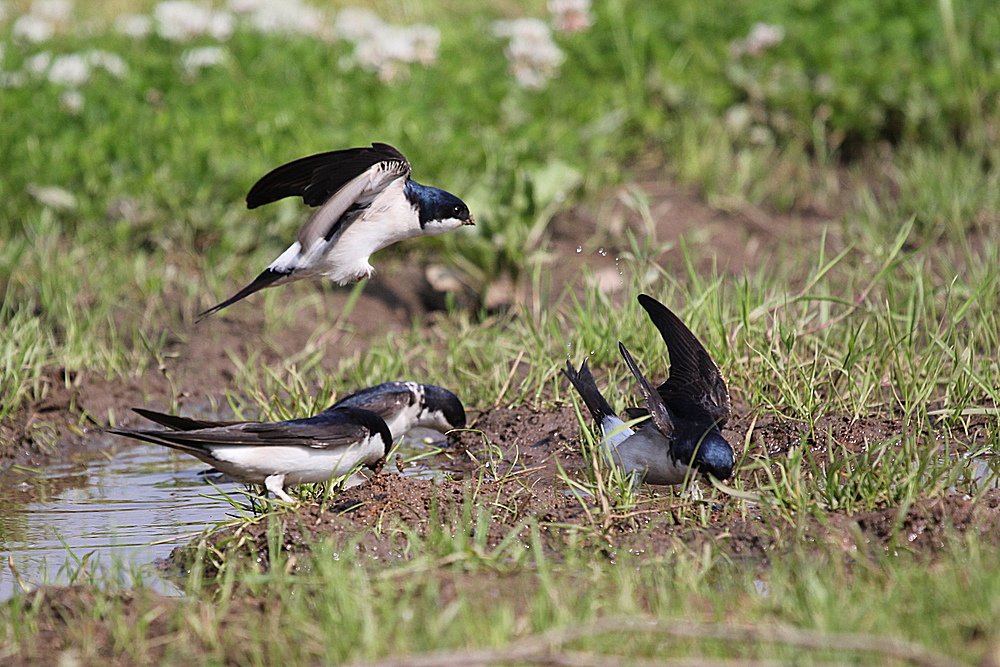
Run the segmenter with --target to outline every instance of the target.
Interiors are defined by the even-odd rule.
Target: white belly
[[[252,483],[262,483],[269,475],[284,474],[285,485],[324,482],[332,478],[346,474],[360,463],[373,463],[383,456],[381,438],[367,439],[350,446],[324,449],[301,446],[236,446],[214,447],[212,452],[216,458],[212,462],[218,469],[239,480]]]

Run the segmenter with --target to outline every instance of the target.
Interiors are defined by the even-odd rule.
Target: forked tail
[[[288,272],[278,271],[268,268],[258,275],[253,281],[230,298],[207,310],[201,313],[197,317],[196,322],[199,322],[209,316],[241,300],[254,293],[272,285],[283,278],[289,276]]]
[[[567,367],[561,371],[569,380],[581,397],[597,424],[603,426],[605,417],[616,417],[616,413],[600,392],[590,371],[586,360],[584,360],[579,370],[575,370],[568,360]]]

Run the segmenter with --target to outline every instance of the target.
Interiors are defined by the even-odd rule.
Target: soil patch
[[[959,494],[923,499],[902,510],[894,507],[853,514],[834,512],[820,516],[792,517],[760,507],[746,515],[736,500],[704,483],[684,494],[674,487],[643,486],[629,506],[615,505],[613,490],[601,491],[582,452],[575,413],[569,405],[542,410],[527,407],[490,409],[479,417],[470,430],[457,435],[448,451],[421,462],[450,474],[442,480],[417,479],[389,470],[334,497],[327,506],[307,505],[276,515],[284,553],[299,558],[320,540],[364,555],[369,562],[397,564],[411,558],[410,538],[470,531],[487,552],[513,540],[521,547],[530,547],[530,527],[538,525],[545,549],[556,558],[568,541],[588,545],[611,559],[622,553],[662,556],[679,549],[700,549],[705,542],[717,543],[729,556],[767,561],[774,553],[806,543],[838,545],[848,557],[873,548],[914,551],[931,555],[946,547],[954,533],[972,533],[992,540],[1000,524],[1000,493],[993,492],[977,503]],[[792,421],[761,427],[760,436],[751,438],[753,455],[775,459],[804,442],[808,446],[821,433],[857,453],[898,433],[898,421],[872,418],[851,421],[832,416],[820,421],[825,427],[809,431]],[[264,521],[216,532],[210,539],[218,552],[236,554],[266,570],[276,524]],[[724,433],[735,445],[744,442],[751,419],[737,418]],[[193,552],[183,547],[172,553],[173,562],[183,568]],[[754,477],[744,471],[745,487],[754,489]],[[812,447],[825,453],[830,443],[823,442]]]

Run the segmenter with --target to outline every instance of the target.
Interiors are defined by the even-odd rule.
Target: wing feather
[[[619,341],[619,349],[622,356],[637,382],[646,400],[650,416],[654,424],[665,437],[669,437],[673,433],[675,420],[669,408],[660,394],[651,385],[639,370],[633,359],[624,344]]]
[[[174,430],[183,431],[188,431],[198,429],[226,426],[242,423],[235,421],[223,421],[201,420],[171,415],[140,408],[132,408],[132,411],[149,420]]]
[[[640,294],[638,299],[659,331],[668,349],[670,358],[670,374],[668,379],[656,389],[666,403],[691,403],[705,410],[720,427],[727,422],[731,414],[731,407],[728,389],[720,370],[699,340],[672,311],[648,295]]]
[[[278,422],[240,422],[188,430],[161,431],[117,430],[111,432],[189,451],[204,451],[207,446],[305,446],[322,449],[348,445],[358,442],[372,433],[366,426],[352,421],[353,411],[348,410],[341,412],[326,412],[308,418]],[[184,423],[197,421],[178,418],[167,420],[176,424],[191,425]]]
[[[398,169],[409,175],[410,166],[406,158],[396,149],[388,144],[373,143],[371,147],[360,147],[327,152],[303,157],[275,168],[264,176],[252,187],[247,196],[247,206],[251,209],[291,196],[301,196],[308,206],[319,206],[349,182],[375,165],[384,162],[395,163]]]
[[[409,176],[409,163],[389,162],[381,162],[372,166],[346,183],[329,198],[304,225],[296,236],[305,254],[320,240],[329,240],[342,228],[356,217],[348,214],[353,209],[360,213],[387,187],[394,181]]]
[[[406,383],[400,382],[390,382],[358,391],[339,400],[330,409],[348,407],[359,408],[371,411],[386,419],[395,415],[401,410],[412,405],[415,399],[413,393]]]

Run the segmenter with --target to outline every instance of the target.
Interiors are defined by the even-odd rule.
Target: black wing
[[[312,206],[322,205],[334,194],[355,178],[377,164],[385,162],[397,163],[409,173],[409,163],[398,150],[388,144],[373,143],[371,147],[362,147],[326,152],[301,158],[278,167],[261,178],[250,190],[246,199],[248,208],[252,209],[291,196],[301,196],[305,204]]]
[[[669,408],[660,394],[652,386],[639,370],[633,359],[624,344],[619,341],[619,349],[622,356],[637,382],[646,400],[650,416],[654,424],[663,435],[668,437],[674,432],[674,419]]]
[[[356,443],[370,435],[382,433],[385,443],[391,443],[391,438],[384,421],[377,415],[365,410],[345,408],[324,412],[309,418],[275,422],[241,422],[204,428],[168,431],[111,430],[116,434],[165,445],[187,451],[204,451],[211,446],[306,446],[316,448],[338,447]],[[181,423],[184,418],[173,418],[174,423]]]
[[[728,389],[719,369],[702,344],[674,313],[649,295],[639,294],[638,300],[660,333],[668,349],[671,363],[669,378],[656,389],[667,404],[693,404],[705,410],[720,427],[727,422],[731,414],[731,407]]]
[[[328,409],[329,410],[345,407],[359,408],[371,411],[385,419],[389,419],[404,408],[413,404],[416,399],[408,383],[400,381],[384,383],[358,391],[341,399]]]

